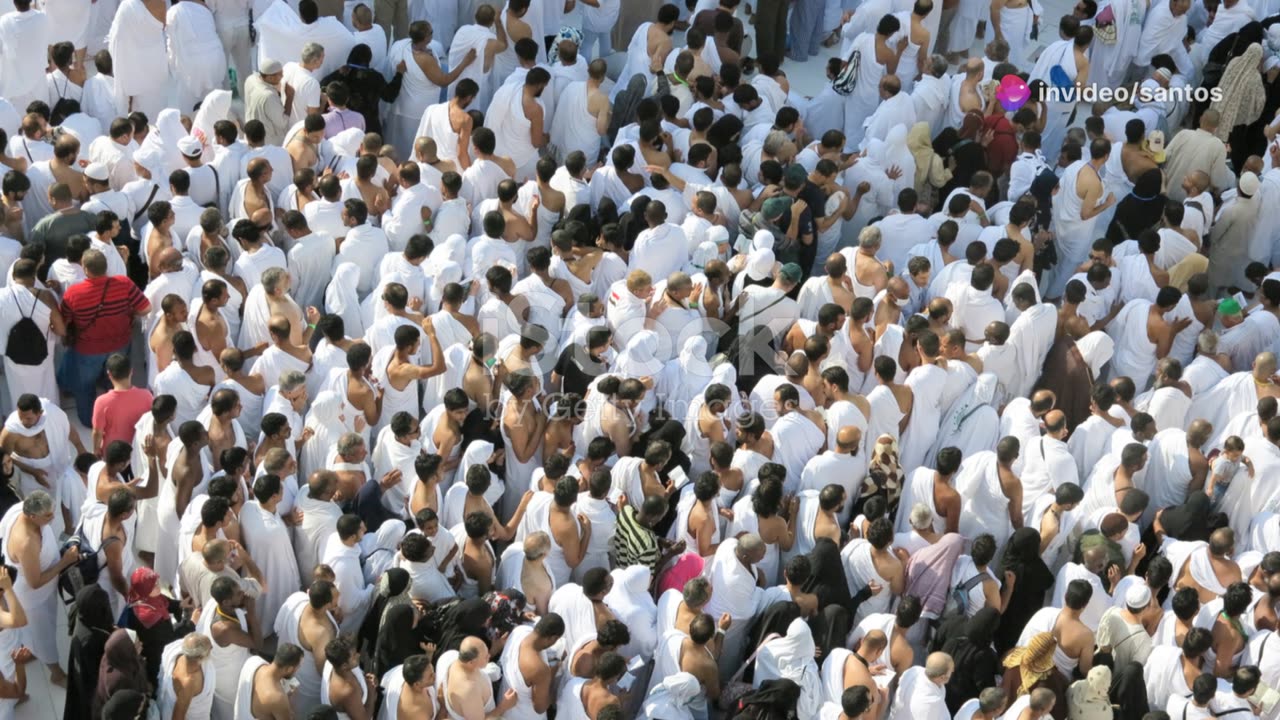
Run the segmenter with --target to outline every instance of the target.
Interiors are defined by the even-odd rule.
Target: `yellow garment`
[[[945,186],[952,178],[952,172],[946,168],[944,161],[932,150],[930,129],[928,123],[918,121],[910,130],[907,137],[907,146],[916,162],[914,186],[919,193],[927,185],[936,189]]]
[[[1025,647],[1016,648],[1007,655],[1003,663],[1006,668],[1018,668],[1021,680],[1019,695],[1027,694],[1034,685],[1042,680],[1055,670],[1053,655],[1057,647],[1057,642],[1049,631],[1033,636]]]

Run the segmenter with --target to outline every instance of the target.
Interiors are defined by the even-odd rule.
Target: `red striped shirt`
[[[61,312],[68,324],[74,324],[78,335],[74,349],[83,354],[101,354],[119,350],[127,346],[131,339],[132,319],[135,313],[149,311],[150,303],[133,282],[124,276],[89,278],[68,288],[61,303]]]

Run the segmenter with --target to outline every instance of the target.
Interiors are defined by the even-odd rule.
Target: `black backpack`
[[[11,328],[8,335],[5,356],[17,365],[30,366],[40,365],[48,356],[48,347],[46,335],[33,319],[34,311],[39,300],[39,296],[34,294],[30,314],[22,315]]]
[[[119,538],[114,537],[108,538],[98,549],[94,549],[82,526],[76,528],[75,535],[63,545],[62,551],[73,545],[78,545],[80,552],[77,562],[61,571],[58,578],[58,588],[67,604],[73,603],[80,590],[86,586],[97,583],[103,567],[99,559],[99,552],[113,542],[119,542]]]

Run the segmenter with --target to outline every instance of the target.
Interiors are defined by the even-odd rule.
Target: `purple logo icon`
[[[1020,77],[1013,75],[1005,75],[1000,81],[995,94],[1005,111],[1012,112],[1021,108],[1030,98],[1030,90],[1027,84]]]

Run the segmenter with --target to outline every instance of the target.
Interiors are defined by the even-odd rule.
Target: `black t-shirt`
[[[602,358],[591,355],[586,347],[580,344],[571,344],[564,348],[560,355],[554,368],[555,373],[563,378],[562,392],[585,395],[590,383],[598,376],[603,374],[604,362]]]
[[[821,219],[825,217],[825,207],[828,197],[827,193],[811,181],[806,180],[805,186],[798,192],[798,198],[804,201],[808,207],[814,219]]]

